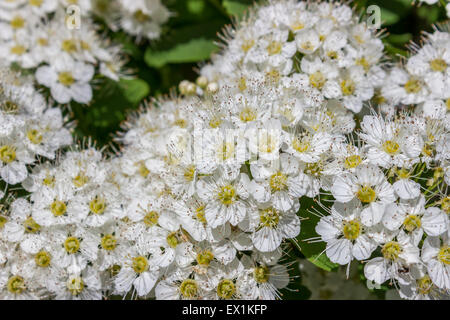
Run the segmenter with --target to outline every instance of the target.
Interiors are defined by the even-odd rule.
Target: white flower
[[[372,226],[380,222],[383,216],[385,205],[394,202],[396,198],[393,188],[386,179],[382,171],[378,167],[364,165],[357,168],[354,174],[345,173],[337,177],[331,189],[333,196],[340,202],[346,203],[356,198],[360,200],[363,204],[368,205],[361,211],[361,222],[367,226]]]
[[[449,240],[448,234],[445,234],[440,237],[427,237],[424,242],[422,249],[422,261],[426,264],[429,276],[433,282],[436,286],[445,290],[450,290],[450,253]]]

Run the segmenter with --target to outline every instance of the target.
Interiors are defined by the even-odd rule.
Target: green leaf
[[[224,0],[223,3],[223,7],[225,8],[229,15],[240,17],[244,14],[245,10],[250,6],[247,4],[236,1],[228,0]]]
[[[119,85],[126,99],[130,102],[134,104],[138,103],[144,98],[149,95],[150,91],[150,87],[144,80],[138,79],[120,79]]]
[[[169,63],[186,63],[199,62],[208,59],[217,48],[213,41],[205,38],[199,38],[197,39],[193,39],[186,43],[181,43],[170,49],[162,51],[153,51],[152,49],[148,48],[145,54],[145,60],[148,65],[152,67],[159,68]]]
[[[396,23],[400,20],[400,16],[396,13],[387,9],[383,8],[381,10],[381,20],[383,25],[386,26],[391,25]]]

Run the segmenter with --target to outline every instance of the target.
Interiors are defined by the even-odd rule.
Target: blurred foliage
[[[252,0],[166,0],[165,3],[173,13],[173,16],[165,26],[161,39],[152,42],[144,41],[137,43],[130,37],[120,32],[114,33],[105,30],[107,36],[122,44],[125,52],[130,58],[126,66],[138,80],[122,80],[118,83],[109,81],[95,88],[95,97],[89,108],[75,104],[71,105],[72,115],[78,124],[76,132],[78,138],[89,136],[100,146],[108,144],[114,135],[120,128],[120,123],[125,120],[129,112],[137,109],[143,100],[168,94],[175,88],[181,80],[187,79],[193,81],[197,75],[195,71],[202,62],[207,60],[213,52],[219,51],[214,41],[218,41],[218,35],[226,24],[231,24],[234,18],[241,16],[253,2]],[[442,6],[413,5],[411,0],[355,0],[354,2],[359,12],[363,15],[367,7],[374,4],[380,6],[383,27],[386,31],[383,40],[386,46],[386,52],[395,60],[408,53],[405,46],[409,41],[420,41],[421,30],[432,31],[432,24],[446,19],[445,10]]]

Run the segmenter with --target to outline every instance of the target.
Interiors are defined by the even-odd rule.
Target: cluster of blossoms
[[[180,84],[181,96],[155,101],[129,120],[116,140],[123,146],[116,156],[107,159],[93,147],[68,152],[55,163],[37,165],[22,184],[31,196],[14,200],[4,206],[0,215],[0,298],[98,299],[112,295],[162,299],[278,299],[290,280],[286,251],[299,240],[301,218],[310,208],[301,207],[302,199],[313,198],[321,215],[315,230],[326,246],[324,253],[332,262],[350,267],[352,260],[364,261],[364,276],[376,284],[393,283],[404,299],[448,298],[450,287],[450,263],[449,230],[450,136],[446,122],[447,102],[444,92],[425,95],[422,101],[408,101],[398,92],[381,103],[419,104],[412,110],[383,114],[354,115],[379,90],[380,96],[395,90],[393,74],[406,70],[385,72],[380,63],[383,57],[383,45],[370,29],[355,17],[349,6],[332,2],[312,3],[283,0],[267,4],[252,11],[236,30],[228,30],[230,38],[224,51],[203,68],[196,84],[185,81]],[[441,72],[443,85],[449,81],[446,56],[450,52],[448,33],[437,31],[409,62],[426,66],[414,84],[438,90],[430,81],[429,72]],[[428,44],[438,55],[428,60]],[[414,86],[406,80],[398,91]]]
[[[318,106],[325,100],[336,100],[342,102],[346,108],[359,113],[364,102],[372,98],[383,82],[385,73],[381,67],[384,47],[381,40],[375,37],[370,25],[358,18],[349,6],[331,2],[311,2],[288,0],[274,2],[270,5],[250,13],[248,19],[236,29],[227,30],[227,34],[223,37],[227,44],[223,52],[212,59],[212,64],[203,68],[201,73],[208,81],[218,83],[218,85],[231,84],[239,91],[251,87],[255,80],[268,79],[283,88],[292,86],[305,91],[307,103],[312,106]]]
[[[419,3],[425,3],[429,5],[433,5],[438,3],[441,4],[445,4],[445,8],[447,13],[447,16],[450,17],[450,1],[446,0],[419,0]]]
[[[66,104],[72,100],[84,104],[89,103],[92,99],[92,91],[91,82],[95,79],[95,75],[102,75],[117,81],[120,76],[122,67],[125,62],[120,53],[120,47],[112,45],[97,33],[97,27],[93,22],[91,16],[91,1],[47,0],[14,0],[14,1],[0,1],[0,58],[10,64],[35,71],[35,77],[38,83],[50,89],[52,97],[60,104]]]
[[[151,40],[160,38],[162,29],[162,25],[167,22],[171,15],[169,11],[160,0],[94,0],[92,9],[94,13],[105,21],[112,30],[116,31],[120,29],[133,36],[138,40],[145,39]]]
[[[72,143],[72,136],[66,124],[60,109],[49,107],[40,93],[36,92],[31,82],[5,69],[0,69],[0,187],[0,199],[4,196],[5,183],[15,185],[25,180],[28,175],[27,166],[36,162],[38,157],[54,159],[57,150]]]

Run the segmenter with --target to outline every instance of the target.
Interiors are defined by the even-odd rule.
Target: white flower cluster
[[[133,36],[138,40],[145,39],[153,40],[159,38],[161,34],[162,25],[167,22],[171,15],[169,11],[160,0],[93,0],[93,12],[97,15],[105,20],[112,30],[122,29],[127,33]]]
[[[36,162],[38,157],[54,159],[57,150],[72,143],[72,136],[66,125],[60,109],[52,108],[47,105],[43,96],[34,90],[32,83],[10,72],[6,68],[0,70],[0,184],[2,188],[0,192],[0,200],[4,195],[5,183],[15,185],[25,180],[28,175],[27,166]]]
[[[111,45],[97,34],[96,27],[91,18],[91,0],[76,1],[76,9],[71,7],[75,2],[66,0],[15,0],[0,2],[0,59],[7,61],[10,65],[17,65],[22,68],[35,70],[35,76],[38,83],[49,88],[52,96],[58,103],[63,104],[68,103],[72,100],[84,104],[89,103],[92,99],[92,92],[91,83],[96,73],[118,81],[124,61],[120,54],[120,47]]]
[[[376,37],[365,21],[360,21],[349,6],[334,2],[312,2],[289,0],[276,1],[249,13],[249,17],[236,29],[228,30],[224,38],[227,46],[222,53],[214,57],[212,64],[202,68],[201,74],[209,80],[220,84],[233,84],[236,89],[242,90],[253,85],[255,80],[269,79],[281,87],[294,87],[304,90],[307,94],[307,103],[311,106],[318,106],[325,100],[338,100],[348,109],[359,113],[364,103],[373,97],[376,89],[383,83],[385,73],[381,67],[384,47],[381,40]]]

